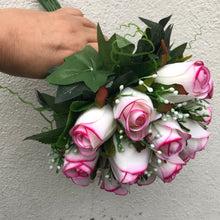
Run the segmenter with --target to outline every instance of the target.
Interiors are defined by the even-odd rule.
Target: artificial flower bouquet
[[[43,128],[41,133],[26,138],[36,140],[51,146],[50,160],[51,168],[56,167],[56,172],[60,170],[77,185],[87,186],[96,179],[100,180],[100,188],[121,195],[127,195],[132,184],[145,185],[152,184],[157,176],[165,183],[171,182],[187,162],[195,157],[196,153],[204,148],[210,135],[206,128],[211,119],[212,111],[207,99],[211,99],[213,92],[213,82],[208,69],[202,61],[189,61],[191,56],[183,57],[187,42],[173,49],[170,40],[173,25],[168,25],[170,16],[161,20],[157,23],[140,17],[146,28],[143,32],[136,24],[121,25],[128,31],[130,26],[136,29],[135,34],[127,34],[123,37],[116,34],[106,41],[99,25],[97,33],[99,48],[98,52],[88,45],[82,51],[67,57],[63,65],[49,69],[50,74],[45,80],[56,89],[56,97],[37,92],[37,97],[42,107],[37,109],[43,117],[49,124],[49,128]],[[139,33],[140,37],[136,45],[130,42],[128,38],[137,37]],[[51,115],[45,114],[47,110]]]

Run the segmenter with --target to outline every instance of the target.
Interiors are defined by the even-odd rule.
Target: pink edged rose
[[[118,119],[123,126],[126,130],[126,132],[129,138],[134,141],[138,141],[142,139],[146,136],[146,128],[149,124],[152,121],[156,119],[156,115],[153,106],[151,99],[145,94],[143,93],[130,88],[126,88],[122,91],[121,95],[122,95],[119,100],[119,103],[114,106],[113,110],[115,119]],[[126,95],[128,96],[123,96]]]
[[[150,153],[150,149],[144,149],[140,152],[137,151],[134,145],[130,143],[130,142],[123,139],[121,140],[121,144],[124,148],[124,152],[118,152],[117,141],[114,135],[113,140],[115,146],[115,150],[116,152],[114,156],[109,158],[109,159],[113,173],[117,181],[121,183],[126,183],[133,184],[139,177],[143,172],[147,170]]]
[[[200,111],[200,114],[204,114],[208,116],[203,117],[203,118],[205,125],[209,125],[211,121],[212,117],[212,109],[210,105],[207,105],[205,110],[204,107],[201,113]]]
[[[196,154],[196,152],[200,151],[204,149],[208,141],[209,137],[212,134],[204,129],[196,122],[192,120],[188,119],[186,123],[183,125],[190,129],[189,133],[191,136],[191,138],[187,141],[187,145],[186,146],[180,154],[180,157],[186,162],[187,162],[191,159],[194,159]]]
[[[159,159],[155,156],[153,156],[151,166],[153,178],[155,175],[159,177],[164,183],[168,183],[175,179],[176,176],[182,168],[182,166],[186,164],[179,156],[174,157],[168,160],[166,160],[160,161],[160,164],[158,164],[157,160]]]
[[[167,117],[167,121],[159,120],[157,121],[152,123],[149,127],[148,134],[146,138],[150,143],[154,145],[154,149],[155,149],[161,152],[155,154],[161,159],[166,160],[175,157],[186,147],[187,141],[191,136],[191,135],[183,131],[179,125],[177,121],[173,120],[171,117]]]
[[[126,195],[130,192],[130,185],[126,184],[121,184],[116,180],[115,179],[112,174],[110,177],[110,179],[105,177],[105,173],[106,174],[105,172],[102,176],[102,182],[100,188],[106,190],[104,191],[113,192],[117,195],[125,196]]]
[[[176,176],[182,168],[183,165],[185,165],[185,162],[178,156],[175,157],[170,159],[162,162],[162,164],[158,169],[156,173],[159,178],[165,183],[169,183],[174,180]]]
[[[160,83],[165,85],[180,84],[182,85],[188,94],[189,95],[167,95],[167,99],[173,102],[180,102],[185,101],[196,98],[200,99],[211,98],[213,94],[213,81],[210,75],[209,69],[206,67],[202,61],[197,61],[195,62],[185,62],[170,64],[165,65],[165,66],[158,70],[157,75],[158,75],[156,79],[155,80],[156,83]]]
[[[78,185],[85,186],[89,185],[89,184],[91,181],[90,176],[94,169],[96,165],[99,155],[99,151],[97,151],[92,155],[87,157],[82,155],[81,155],[79,151],[76,152],[75,153],[73,149],[70,152],[65,155],[65,159],[63,168],[62,170],[63,174],[65,174],[67,178],[71,178],[74,183]]]
[[[100,145],[106,141],[107,139],[111,137],[116,129],[116,124],[115,120],[113,116],[112,107],[111,109],[110,105],[105,105],[103,108],[93,107],[84,112],[77,120],[75,124],[71,129],[69,132],[70,136],[72,136],[73,141],[79,148],[80,153],[85,156],[89,156],[94,154]]]

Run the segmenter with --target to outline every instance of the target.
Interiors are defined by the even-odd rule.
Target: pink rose
[[[146,137],[146,138],[150,143],[154,145],[154,149],[155,149],[161,152],[161,154],[157,153],[155,154],[161,159],[166,160],[177,156],[185,147],[187,143],[187,141],[191,136],[191,135],[183,131],[180,127],[178,123],[170,117],[169,116],[167,121],[165,121],[159,120],[153,123],[149,126],[149,133]]]
[[[105,177],[105,173],[106,174],[105,172],[102,176],[102,183],[100,187],[100,188],[106,190],[104,191],[113,192],[117,195],[125,196],[126,195],[130,192],[129,189],[130,189],[130,185],[126,184],[122,184],[118,183],[118,182],[113,176],[112,174],[110,177],[111,179]]]
[[[121,144],[124,148],[124,152],[118,152],[117,141],[114,135],[113,141],[115,146],[115,150],[116,152],[114,156],[109,158],[109,159],[113,173],[117,181],[121,183],[126,183],[133,184],[144,171],[147,170],[148,166],[150,151],[149,149],[144,149],[140,152],[137,151],[134,145],[130,143],[130,142],[123,139],[121,140]]]
[[[74,183],[78,185],[85,186],[89,185],[89,184],[91,181],[90,176],[93,171],[95,167],[99,156],[99,152],[98,151],[91,156],[86,157],[86,156],[81,155],[78,151],[76,152],[75,153],[73,149],[70,152],[65,155],[65,159],[63,169],[63,174],[65,174],[67,178],[71,178]]]
[[[188,62],[169,64],[166,65],[157,71],[158,76],[155,80],[155,82],[160,83],[166,85],[177,84],[181,84],[184,88],[188,94],[188,95],[177,95],[179,96],[171,95],[167,95],[167,99],[171,101],[176,102],[186,101],[194,98],[203,99],[207,98],[211,98],[213,93],[213,81],[211,78],[210,73],[207,67],[205,67],[203,62],[201,61],[198,61],[194,62]]]
[[[158,169],[156,173],[159,178],[163,180],[164,183],[169,183],[173,180],[174,180],[176,176],[182,168],[183,165],[185,165],[185,163],[181,158],[177,156],[177,157],[167,160],[162,162],[162,164]]]
[[[120,122],[124,127],[129,138],[134,141],[138,141],[142,139],[146,136],[146,128],[151,121],[155,120],[155,113],[151,99],[145,94],[141,92],[139,92],[130,88],[126,88],[122,91],[122,95],[119,100],[119,103],[114,106],[113,110],[115,119],[118,119]],[[124,96],[124,95],[128,95],[129,96]]]
[[[94,107],[84,112],[77,120],[75,124],[71,129],[69,133],[72,137],[73,141],[79,148],[80,153],[85,156],[89,156],[95,153],[99,146],[109,138],[112,136],[116,128],[116,123],[114,119],[112,110],[110,106],[108,105],[107,105],[101,108],[95,107]]]
[[[207,105],[206,109],[203,109],[202,113],[201,111],[200,114],[204,114],[208,116],[204,117],[203,118],[205,125],[209,125],[210,121],[211,123],[212,115],[212,109],[210,105]]]
[[[200,151],[204,149],[211,134],[212,133],[208,132],[204,129],[196,122],[191,120],[187,120],[187,122],[183,125],[190,129],[189,133],[191,136],[191,138],[187,141],[187,145],[186,146],[180,154],[180,157],[186,162],[187,162],[191,159],[194,159],[196,154],[196,152]]]
[[[182,168],[182,166],[186,164],[179,156],[174,157],[168,160],[164,160],[160,162],[160,164],[157,163],[158,158],[155,156],[153,156],[151,166],[152,178],[155,176],[158,176],[164,183],[168,183],[175,179],[176,176]]]

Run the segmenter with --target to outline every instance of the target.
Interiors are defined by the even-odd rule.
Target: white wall
[[[103,30],[107,35],[113,34],[120,24],[131,22],[140,23],[136,17],[140,16],[157,21],[161,18],[173,14],[172,22],[175,23],[173,37],[176,45],[186,41],[190,41],[199,30],[202,25],[203,33],[193,45],[192,49],[187,51],[187,54],[193,54],[193,60],[203,60],[210,70],[214,79],[215,87],[215,93],[212,102],[214,112],[213,121],[209,130],[213,132],[205,151],[198,153],[196,158],[188,163],[173,182],[169,184],[165,184],[158,180],[154,184],[144,187],[133,186],[130,195],[122,197],[100,190],[98,184],[93,184],[86,188],[74,185],[61,174],[57,175],[54,170],[49,170],[48,159],[49,146],[30,141],[21,141],[27,136],[39,132],[43,122],[40,116],[29,107],[21,103],[17,98],[6,91],[0,89],[0,219],[12,220],[17,219],[21,220],[25,219],[60,220],[78,219],[87,220],[93,219],[98,220],[120,220],[124,219],[133,220],[161,220],[189,220],[204,219],[215,220],[220,219],[220,137],[219,133],[220,105],[220,76],[220,36],[219,32],[220,24],[220,5],[219,0],[138,0],[124,0],[119,1],[113,0],[106,1],[102,0],[59,0],[63,6],[76,7],[82,10],[86,17],[95,22],[100,22]],[[45,81],[25,79],[13,77],[0,73],[0,84],[9,87],[18,92],[27,100],[37,104],[35,97],[35,89],[46,92],[48,89]],[[14,0],[8,1],[0,0],[0,8],[13,7],[43,10],[36,0]]]

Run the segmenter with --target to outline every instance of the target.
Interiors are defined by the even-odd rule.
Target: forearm
[[[0,9],[0,24],[1,28],[0,39],[0,71],[12,75],[24,77],[37,78],[44,78],[47,74],[46,67],[40,68],[38,65],[36,69],[34,62],[38,61],[36,56],[34,61],[32,58],[33,55],[30,53],[34,53],[38,56],[33,49],[37,46],[29,44],[35,42],[31,40],[36,38],[31,34],[30,28],[26,27],[22,23],[28,23],[28,14],[24,14],[29,10],[11,9]],[[33,10],[28,12],[34,12]],[[29,41],[26,40],[29,39]]]

